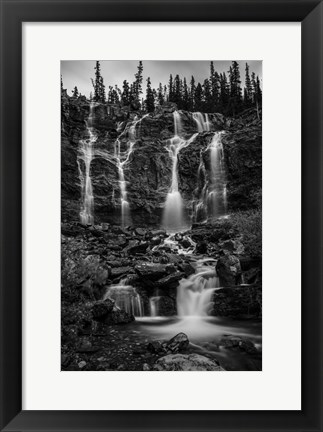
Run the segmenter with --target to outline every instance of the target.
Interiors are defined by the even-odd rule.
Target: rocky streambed
[[[249,256],[243,243],[243,238],[228,218],[216,221],[211,224],[196,224],[187,232],[170,236],[160,229],[135,228],[130,226],[126,228],[105,223],[92,226],[84,226],[78,223],[66,223],[62,225],[62,370],[189,370],[261,370],[261,259]],[[198,317],[181,316],[178,307],[178,289],[180,285],[185,291],[187,283],[193,284],[212,280],[211,287],[215,281],[199,274],[201,264],[203,272],[217,277],[217,288],[212,291],[207,306]],[[127,302],[122,297],[116,296],[125,286]],[[188,285],[188,292],[194,294],[194,286]],[[197,289],[198,295],[207,291]],[[155,303],[159,308],[151,308]]]

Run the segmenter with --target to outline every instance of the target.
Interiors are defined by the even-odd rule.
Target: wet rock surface
[[[158,359],[153,369],[157,371],[217,371],[219,372],[224,370],[217,362],[201,355],[197,354],[190,354],[186,355],[182,354],[172,354]]]
[[[178,153],[178,167],[179,189],[182,195],[187,213],[191,213],[193,204],[192,198],[197,199],[196,193],[199,189],[199,179],[198,174],[201,157],[204,162],[207,178],[210,167],[210,158],[208,148],[215,131],[224,131],[222,140],[225,160],[227,168],[227,187],[230,209],[235,211],[258,207],[260,198],[262,167],[262,141],[261,120],[257,119],[255,111],[236,119],[229,119],[220,114],[208,114],[212,132],[201,132],[190,145]],[[132,212],[132,221],[137,225],[158,224],[161,220],[164,203],[171,184],[172,162],[167,149],[167,140],[174,135],[173,114],[174,106],[166,106],[153,114],[149,115],[142,119],[136,129],[136,137],[132,152],[124,168],[124,175],[127,182],[128,199]],[[91,173],[95,211],[94,211],[96,223],[106,222],[119,223],[120,219],[121,197],[118,168],[116,162],[114,147],[117,136],[120,140],[121,152],[127,148],[128,135],[125,131],[128,125],[135,117],[142,118],[142,114],[119,106],[108,106],[104,104],[97,104],[94,108],[93,128],[97,137],[94,147],[94,156],[91,163]],[[84,163],[78,156],[79,141],[87,138],[86,121],[89,115],[90,103],[84,98],[71,98],[64,94],[62,101],[61,169],[62,179],[62,220],[68,222],[77,221],[82,200],[80,170],[84,172]],[[182,134],[188,138],[198,131],[191,113],[181,110]]]

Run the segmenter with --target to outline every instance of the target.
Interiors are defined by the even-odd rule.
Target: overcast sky
[[[174,78],[177,73],[182,78],[186,77],[188,84],[193,74],[196,83],[200,82],[203,83],[204,79],[208,78],[210,74],[210,61],[150,61],[143,61],[143,90],[145,94],[147,76],[150,77],[153,87],[157,88],[160,82],[164,85],[168,83],[170,73]],[[63,87],[71,94],[73,87],[77,86],[80,93],[88,97],[93,89],[90,78],[94,78],[94,74],[95,60],[81,61],[61,61],[61,72],[63,80]],[[118,85],[121,90],[123,81],[133,82],[139,61],[104,61],[100,60],[101,72],[107,92],[109,85]],[[259,75],[262,84],[262,61],[237,60],[240,66],[240,71],[242,84],[244,83],[245,75],[245,63],[247,62],[250,67],[250,76],[252,71]],[[215,70],[219,73],[228,72],[231,62],[229,61],[214,61]]]

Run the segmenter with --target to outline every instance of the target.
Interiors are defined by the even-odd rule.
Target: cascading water
[[[144,307],[143,302],[141,296],[137,292],[135,288],[130,285],[127,285],[126,279],[122,279],[118,284],[109,286],[105,294],[103,299],[111,298],[115,301],[115,305],[121,309],[125,310],[126,312],[135,316],[136,317],[140,317],[144,316]]]
[[[155,317],[159,316],[159,302],[161,298],[160,296],[154,296],[149,299],[150,315],[151,317]]]
[[[94,201],[92,183],[90,173],[91,162],[94,156],[93,145],[97,141],[97,136],[94,131],[93,127],[94,107],[96,102],[91,102],[89,116],[86,123],[88,138],[79,141],[77,161],[81,186],[82,202],[80,213],[80,219],[82,224],[87,225],[94,223],[94,214],[93,216]],[[84,168],[85,173],[84,175],[80,164],[80,160],[84,161],[85,169]]]
[[[199,199],[196,205],[195,212],[195,219],[198,221],[209,218],[222,216],[227,213],[227,203],[226,178],[224,164],[223,146],[221,141],[222,137],[222,132],[215,132],[211,142],[207,149],[209,153],[209,168],[208,173],[205,167],[203,153],[201,153],[198,174],[198,180],[199,184],[203,183],[204,185],[199,195]]]
[[[214,265],[210,267],[204,259],[197,262],[196,273],[187,278],[181,280],[177,289],[177,309],[179,317],[194,316],[207,316],[207,310],[211,300],[213,292],[219,287],[219,280],[216,274],[213,260],[209,262]]]
[[[210,131],[210,123],[209,119],[208,114],[203,114],[205,115],[205,119],[201,112],[196,112],[192,113],[193,118],[195,121],[197,125],[198,131],[199,133],[205,131]]]
[[[224,165],[223,145],[221,139],[222,134],[216,131],[210,145],[210,154],[211,170],[210,183],[208,189],[208,214],[212,216],[216,216],[227,213],[227,203],[226,180]]]
[[[127,197],[127,191],[126,182],[124,174],[124,167],[128,162],[134,146],[136,141],[136,128],[137,124],[143,120],[149,114],[147,114],[140,119],[136,118],[125,130],[128,134],[128,141],[126,145],[127,147],[123,153],[121,150],[121,143],[120,139],[124,132],[117,138],[114,144],[114,153],[118,170],[119,176],[120,193],[121,195],[120,199],[121,207],[121,223],[123,227],[131,223],[129,203]]]
[[[178,175],[177,171],[178,155],[179,151],[193,142],[197,135],[198,134],[193,134],[189,140],[186,140],[179,135],[182,130],[181,119],[178,111],[174,111],[173,115],[174,121],[174,137],[168,140],[167,150],[172,161],[172,178],[171,187],[166,199],[163,220],[163,224],[167,232],[179,232],[185,230],[187,227],[183,212],[183,202],[178,185]]]

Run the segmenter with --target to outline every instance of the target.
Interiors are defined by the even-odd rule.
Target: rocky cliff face
[[[261,187],[261,122],[256,119],[254,113],[250,112],[247,116],[237,120],[229,119],[220,114],[209,114],[211,131],[199,133],[192,143],[178,153],[178,170],[179,190],[182,195],[188,216],[193,217],[194,206],[203,190],[203,178],[198,171],[202,160],[205,167],[205,176],[208,177],[210,172],[210,153],[208,148],[215,131],[223,131],[222,140],[227,177],[228,210],[234,210],[251,208],[258,205]],[[133,145],[127,161],[123,166],[123,172],[126,183],[127,197],[131,211],[132,222],[136,225],[159,225],[167,194],[170,188],[172,175],[172,161],[166,146],[167,140],[174,135],[174,127],[173,112],[177,107],[170,103],[160,108],[137,123]],[[97,104],[94,108],[92,126],[97,137],[94,147],[90,170],[94,200],[94,223],[108,222],[120,224],[121,201],[120,174],[116,156],[116,140],[119,139],[120,150],[124,155],[129,149],[129,129],[135,118],[140,119],[140,114],[129,107],[110,106],[106,104]],[[76,99],[63,94],[62,100],[61,161],[62,222],[78,221],[82,200],[80,174],[84,176],[85,168],[84,160],[78,158],[80,140],[86,139],[88,134],[86,122],[90,112],[89,102],[83,97]],[[188,138],[198,131],[192,113],[181,111],[182,135]]]
[[[262,133],[261,120],[257,119],[254,112],[251,111],[246,115],[232,125],[223,136],[222,140],[228,179],[228,193],[229,209],[234,210],[245,210],[261,206],[262,173]]]

